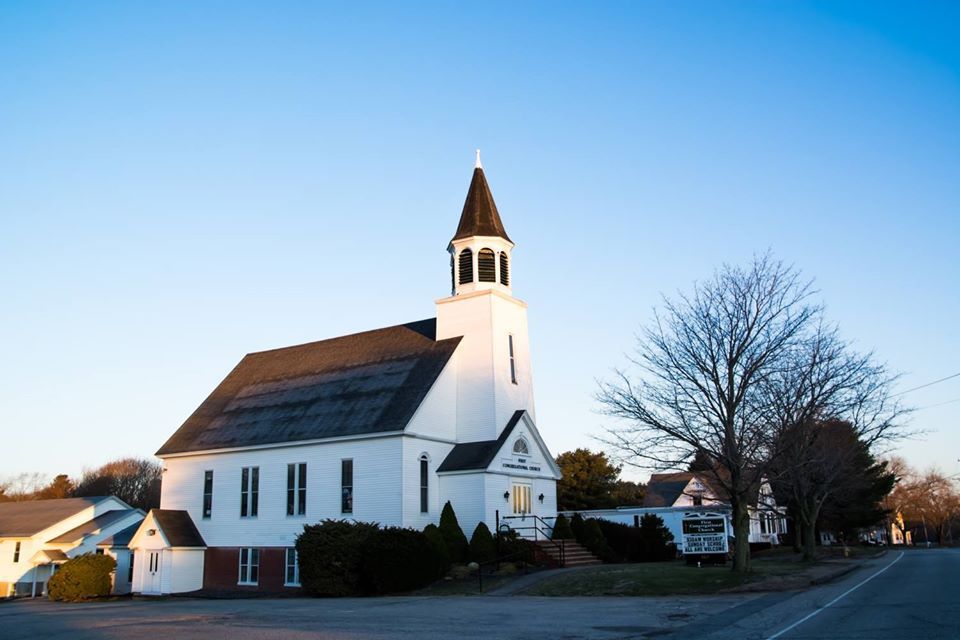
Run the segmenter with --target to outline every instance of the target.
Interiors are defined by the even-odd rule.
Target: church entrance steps
[[[551,541],[540,540],[535,542],[538,548],[555,563],[560,566],[570,567],[603,564],[600,560],[587,549],[573,540]]]

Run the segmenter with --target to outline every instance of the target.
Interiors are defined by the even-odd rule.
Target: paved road
[[[64,605],[39,600],[0,603],[0,640],[68,637],[72,640],[109,638],[213,639],[320,638],[335,640],[515,638],[525,640],[622,639],[798,640],[803,639],[960,639],[960,550],[892,551],[836,583],[803,592],[672,598],[639,598],[423,597],[321,600],[304,599],[206,600],[179,599],[123,601]]]

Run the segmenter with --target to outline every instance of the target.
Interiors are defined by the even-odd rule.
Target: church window
[[[429,461],[427,455],[423,454],[419,459],[420,485],[420,509],[421,513],[427,513],[429,505]]]
[[[473,252],[468,248],[462,251],[459,255],[459,284],[467,284],[473,282]]]
[[[241,473],[241,506],[240,513],[241,517],[256,517],[258,513],[259,471],[259,467],[243,467]]]
[[[341,461],[341,512],[345,514],[353,513],[353,459],[345,459]]]
[[[285,553],[285,586],[300,586],[298,555],[296,547],[288,547]]]
[[[525,455],[529,455],[529,449],[527,443],[523,438],[519,438],[515,443],[512,451],[516,454]]]
[[[292,463],[287,465],[287,516],[300,515],[305,515],[306,511],[306,500],[307,496],[306,491],[307,467],[306,463]]]
[[[514,339],[511,333],[508,337],[508,350],[510,371],[511,381],[513,384],[517,384],[516,366],[515,360]]]
[[[506,251],[499,253],[500,273],[500,283],[505,286],[509,286],[509,277],[508,256]]]
[[[212,514],[213,473],[213,470],[206,470],[204,476],[203,500],[202,511],[202,517],[206,519],[210,518]]]
[[[239,558],[239,573],[238,584],[254,585],[258,584],[259,574],[259,548],[241,548]]]
[[[495,254],[491,249],[486,248],[479,250],[478,257],[478,270],[480,282],[496,282],[495,265]]]
[[[21,550],[21,542],[18,540],[15,544],[13,559],[13,563],[19,563],[19,561]]]

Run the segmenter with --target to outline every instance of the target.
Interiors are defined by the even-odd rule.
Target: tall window
[[[508,257],[507,252],[503,251],[499,253],[500,271],[500,283],[505,286],[509,286],[509,274]]]
[[[420,509],[421,513],[427,513],[429,509],[429,478],[428,459],[425,453],[419,458],[420,482]]]
[[[300,586],[298,556],[296,548],[286,548],[285,563],[285,586]]]
[[[341,463],[341,512],[345,514],[353,513],[353,459],[344,459]]]
[[[127,582],[133,582],[134,567],[134,563],[135,553],[132,551],[130,551],[129,556],[129,562],[128,571]]]
[[[514,341],[513,334],[508,335],[508,344],[509,360],[511,380],[512,383],[517,384],[515,356]]]
[[[21,546],[21,542],[17,541],[15,544],[13,559],[13,563],[18,563],[20,558]]]
[[[206,519],[211,517],[212,513],[213,474],[213,470],[206,470],[204,476],[203,504],[202,509],[202,517]]]
[[[241,474],[241,506],[240,513],[241,517],[256,517],[258,513],[259,471],[259,467],[243,467]]]
[[[307,469],[306,463],[290,463],[287,468],[287,515],[305,515],[306,511],[306,503],[307,495],[306,491]]]
[[[485,248],[478,251],[478,273],[480,282],[496,282],[495,263],[495,254],[491,249]]]
[[[473,252],[468,248],[461,250],[459,256],[459,284],[465,284],[473,282]]]
[[[254,585],[258,584],[259,574],[259,548],[241,548],[239,558],[239,571],[238,584]]]

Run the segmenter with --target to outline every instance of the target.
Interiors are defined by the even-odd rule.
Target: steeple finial
[[[480,150],[478,149],[477,148],[476,153],[475,169],[481,169],[483,168],[481,163],[480,154]]]

